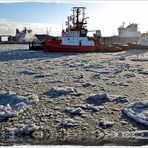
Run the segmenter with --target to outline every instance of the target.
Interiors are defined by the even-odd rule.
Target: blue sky
[[[53,29],[55,27],[52,25],[57,25],[56,28],[58,27],[59,32],[61,28],[61,27],[58,26],[62,26],[62,19],[64,23],[68,15],[69,16],[71,13],[71,8],[74,6],[81,6],[88,7],[90,8],[94,6],[94,3],[74,2],[59,2],[61,3],[51,2],[46,3],[40,2],[23,2],[19,3],[14,2],[8,3],[4,2],[6,3],[0,3],[0,20],[1,20],[0,24],[2,24],[3,22],[3,25],[0,25],[1,26],[1,30],[3,31],[2,27],[4,26],[5,30],[9,30],[6,28],[5,24],[11,24],[7,27],[10,27],[11,25],[18,28],[22,28],[22,25],[18,25],[25,23],[23,26],[27,24],[32,24],[30,25],[34,30],[34,32],[38,31],[42,29],[44,34],[47,27],[49,28],[52,26]],[[8,34],[8,31],[6,31],[5,35],[6,34]],[[36,25],[37,26],[39,27],[36,28]],[[44,28],[43,30],[43,26],[45,26]],[[38,28],[41,27],[41,29]],[[33,28],[32,26],[33,23]],[[9,28],[10,31],[11,29]],[[14,30],[13,33],[14,35]],[[38,24],[39,22],[39,26]],[[35,25],[35,29],[34,28]]]
[[[60,20],[58,20],[62,15],[65,16],[67,15],[69,10],[70,10],[73,5],[74,4],[66,4],[60,3],[62,4],[52,3],[15,3],[11,4],[0,4],[1,13],[0,14],[0,18],[4,18],[12,21],[23,22],[46,23],[54,22],[56,23]]]
[[[130,23],[138,23],[140,31],[144,32],[148,31],[148,23],[147,19],[148,1],[119,1],[121,2],[115,1],[87,1],[87,2],[82,0],[81,2],[75,1],[71,1],[55,2],[51,0],[51,2],[47,1],[43,3],[44,2],[27,2],[29,0],[24,0],[25,2],[17,3],[12,0],[4,0],[0,0],[0,33],[6,34],[10,33],[14,34],[16,27],[21,28],[25,26],[28,26],[36,32],[45,33],[47,27],[50,28],[52,27],[52,33],[59,32],[61,31],[62,21],[65,23],[67,16],[71,15],[71,8],[75,6],[83,6],[87,8],[86,11],[88,17],[89,15],[88,24],[88,29],[94,30],[95,29],[100,29],[103,35],[113,35],[118,34],[117,29],[122,23],[124,21],[126,26]]]
[[[60,4],[56,3],[35,3],[32,2],[28,3],[12,3],[0,4],[0,18],[6,19],[11,21],[22,22],[31,23],[29,22],[36,23],[48,23],[52,22],[56,23],[59,22],[59,19],[62,15],[65,16],[69,13],[66,12],[73,6],[73,4],[69,4],[61,3]]]

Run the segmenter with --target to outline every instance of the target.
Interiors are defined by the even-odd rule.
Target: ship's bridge
[[[80,31],[70,31],[68,32],[64,32],[62,33],[62,37],[79,37],[80,35]]]

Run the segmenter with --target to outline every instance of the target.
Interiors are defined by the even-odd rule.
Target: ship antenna
[[[63,30],[63,16],[62,18],[62,32]]]
[[[46,33],[48,36],[48,26],[46,29]]]
[[[123,27],[124,29],[125,22],[123,22]]]
[[[48,36],[50,34],[52,27],[51,25],[49,32],[48,30]]]

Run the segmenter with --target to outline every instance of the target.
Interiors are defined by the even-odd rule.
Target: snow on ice
[[[18,115],[18,113],[21,113],[26,109],[32,106],[32,104],[33,104],[39,101],[38,96],[35,94],[29,94],[26,96],[20,96],[14,93],[10,92],[6,92],[4,93],[0,93],[0,121],[6,120],[10,118],[14,117]]]
[[[61,87],[53,87],[47,92],[45,92],[45,95],[47,95],[51,97],[57,97],[61,96],[70,95],[78,96],[81,94],[79,93],[74,89],[71,87],[63,87],[65,88]]]
[[[93,94],[87,98],[88,103],[97,105],[101,105],[106,102],[110,101],[110,96],[109,98],[108,94],[104,93],[102,94],[95,94],[97,95]]]
[[[76,115],[80,116],[86,113],[80,108],[66,108],[65,111],[67,114],[75,116]]]
[[[124,108],[123,111],[126,115],[139,123],[143,124],[144,125],[148,126],[148,102],[137,102],[131,105],[132,106],[126,107]]]
[[[114,102],[115,104],[119,103],[123,103],[121,104],[129,102],[123,97],[121,96],[110,96],[106,93],[101,93],[103,94],[94,94],[90,95],[87,99],[88,103],[96,105],[101,105],[106,102]]]
[[[68,128],[72,127],[79,126],[80,123],[81,125],[81,122],[70,118],[65,119],[63,122],[62,121],[59,127],[64,128]]]
[[[1,134],[3,138],[7,138],[15,136],[28,135],[29,135],[35,131],[39,129],[39,127],[34,124],[30,124],[26,125],[27,124],[21,124],[23,125],[19,125],[19,127],[11,127],[6,129],[1,132]]]

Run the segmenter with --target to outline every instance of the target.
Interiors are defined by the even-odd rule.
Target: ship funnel
[[[100,30],[96,30],[96,34],[97,36],[101,36],[101,31]]]

